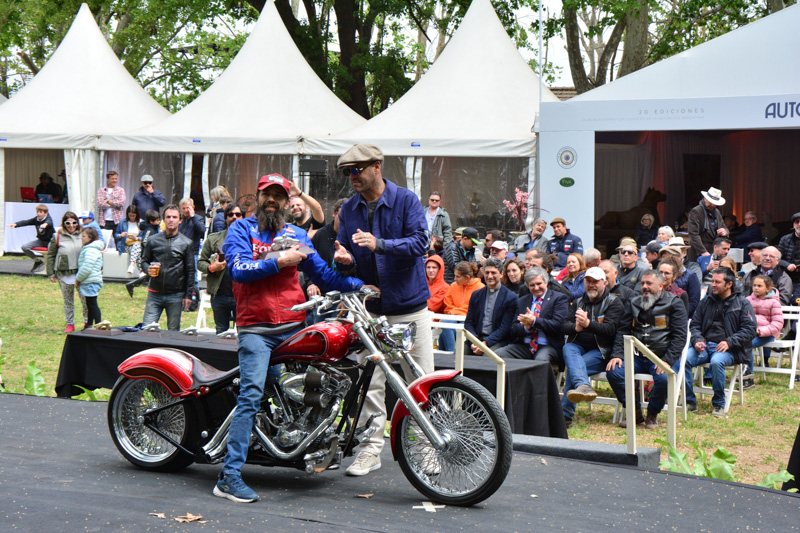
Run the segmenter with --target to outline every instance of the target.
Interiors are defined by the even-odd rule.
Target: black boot
[[[127,290],[131,298],[133,297],[134,288],[141,285],[146,281],[147,277],[145,274],[141,274],[138,278],[132,281],[125,284]]]

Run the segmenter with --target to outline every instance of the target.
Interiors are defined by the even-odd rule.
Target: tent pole
[[[203,195],[205,206],[210,206],[209,181],[209,154],[207,153],[203,155],[202,172],[202,187]]]
[[[190,198],[191,192],[192,172],[192,168],[193,154],[187,152],[184,157],[184,193],[182,198]]]
[[[0,189],[0,218],[3,222],[0,226],[0,257],[4,255],[5,249],[5,211],[4,207],[5,199],[5,157],[4,148],[0,148],[0,176],[3,185]]]

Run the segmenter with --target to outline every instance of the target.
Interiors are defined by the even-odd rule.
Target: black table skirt
[[[205,335],[191,337],[168,331],[157,333],[142,332],[128,333],[117,331],[110,333],[87,331],[67,335],[62,355],[55,390],[59,397],[70,397],[83,392],[76,385],[89,389],[113,387],[119,376],[117,368],[128,357],[146,349],[164,347],[180,349],[221,370],[230,370],[238,364],[236,339],[227,340]],[[506,365],[506,391],[505,410],[513,433],[562,438],[567,438],[557,387],[549,364],[535,361],[507,360]],[[466,356],[464,375],[485,387],[494,395],[496,391],[496,363],[485,357]],[[435,355],[436,370],[455,368],[454,356]],[[395,400],[392,394],[386,394],[390,412]]]

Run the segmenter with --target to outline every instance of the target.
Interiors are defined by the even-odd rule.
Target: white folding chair
[[[753,373],[760,372],[764,378],[766,373],[785,374],[789,374],[789,390],[793,389],[800,362],[800,336],[796,331],[794,340],[782,340],[791,329],[792,325],[800,325],[800,306],[782,306],[784,321],[784,326],[781,333],[781,339],[776,340],[769,343],[764,346],[776,350],[781,350],[777,354],[777,362],[775,368],[764,365],[763,352],[763,348],[756,348],[753,353],[754,359]],[[788,350],[790,358],[791,364],[790,368],[782,368],[782,362],[784,354],[784,350]]]
[[[734,393],[738,393],[740,400],[740,405],[744,405],[744,396],[743,379],[745,364],[733,364],[733,373],[725,389],[725,405],[724,410],[726,414],[729,410]],[[708,387],[703,384],[703,373],[701,369],[710,367],[710,363],[705,363],[694,368],[694,380],[699,383],[694,386],[695,394],[708,395],[714,395],[713,387]]]

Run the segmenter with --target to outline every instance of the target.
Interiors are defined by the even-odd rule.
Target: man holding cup
[[[153,235],[147,240],[142,256],[142,270],[150,275],[149,290],[144,312],[143,325],[159,322],[162,311],[166,311],[169,330],[180,331],[181,310],[188,310],[195,287],[195,267],[192,241],[179,233],[180,211],[176,205],[169,205],[163,210],[164,231]]]

